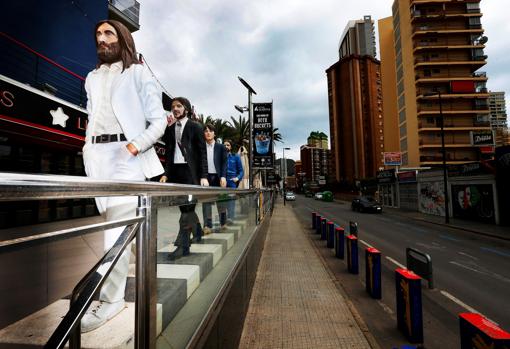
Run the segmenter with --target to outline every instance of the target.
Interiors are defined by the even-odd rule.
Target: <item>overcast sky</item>
[[[274,122],[283,136],[284,144],[278,143],[276,147],[277,157],[282,157],[282,146],[292,148],[284,155],[299,160],[299,149],[311,131],[317,130],[329,133],[326,69],[338,60],[338,41],[348,21],[370,15],[375,20],[390,16],[392,0],[199,0],[142,0],[140,14],[141,29],[134,34],[138,50],[144,54],[148,63],[165,88],[173,95],[188,97],[199,113],[229,120],[231,115],[237,118],[239,114],[233,105],[247,105],[247,91],[236,78],[241,75],[255,90],[254,102],[274,102]],[[483,15],[482,24],[489,39],[487,45],[488,64],[480,70],[487,71],[489,77],[488,88],[494,91],[505,90],[508,101],[510,94],[510,40],[510,23],[506,7],[508,0],[482,0],[481,5]],[[377,21],[375,25],[377,36]]]

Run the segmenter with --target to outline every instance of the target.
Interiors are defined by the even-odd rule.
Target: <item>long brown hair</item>
[[[123,71],[128,68],[133,64],[139,64],[141,63],[137,57],[136,49],[133,37],[127,27],[120,22],[115,20],[102,20],[95,25],[94,34],[96,49],[98,45],[97,40],[95,37],[97,30],[102,24],[106,23],[114,27],[117,32],[118,36],[118,42],[120,46],[121,55],[121,59],[123,64]],[[98,57],[98,62],[95,68],[99,68],[104,62]]]

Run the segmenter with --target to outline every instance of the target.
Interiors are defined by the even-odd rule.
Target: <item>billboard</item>
[[[471,145],[480,147],[487,146],[493,146],[495,145],[495,141],[494,132],[491,130],[487,131],[470,131],[470,135]]]
[[[272,103],[253,103],[253,131],[252,133],[253,137],[252,141],[253,151],[253,169],[273,169],[273,129],[272,114],[273,104]]]
[[[384,152],[384,165],[389,166],[398,166],[402,164],[402,156],[401,152]]]

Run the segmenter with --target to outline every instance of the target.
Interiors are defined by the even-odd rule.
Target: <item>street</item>
[[[286,203],[291,205],[329,267],[337,278],[382,348],[387,348],[397,344],[405,343],[405,339],[396,330],[394,270],[405,265],[405,247],[411,247],[431,255],[435,289],[429,290],[427,280],[422,280],[422,293],[425,347],[430,348],[460,347],[459,334],[458,314],[462,312],[479,312],[506,330],[510,330],[510,307],[508,300],[510,293],[510,242],[410,219],[391,213],[374,214],[353,212],[349,202],[323,202],[297,195],[296,201]],[[320,241],[318,236],[311,233],[311,211],[315,211],[348,230],[349,221],[357,222],[358,226],[360,274],[356,277],[347,273],[344,261],[335,258],[333,251],[326,249],[324,241]],[[379,301],[371,300],[364,290],[365,271],[364,254],[363,250],[367,247],[376,247],[382,254],[382,272],[383,298]]]

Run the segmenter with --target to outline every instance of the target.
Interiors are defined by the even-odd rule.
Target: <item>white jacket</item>
[[[111,102],[114,113],[128,141],[136,143],[140,148],[139,157],[144,175],[148,178],[156,176],[164,172],[162,165],[152,145],[163,135],[167,124],[166,113],[162,107],[161,92],[147,68],[140,64],[133,64],[113,80]],[[101,96],[99,94],[101,80],[96,68],[88,74],[85,83],[85,89],[87,93],[87,109],[89,117],[89,121],[86,132],[85,145],[83,149],[84,157],[88,146],[91,142],[91,137],[94,133],[94,123],[95,107],[98,107]]]

